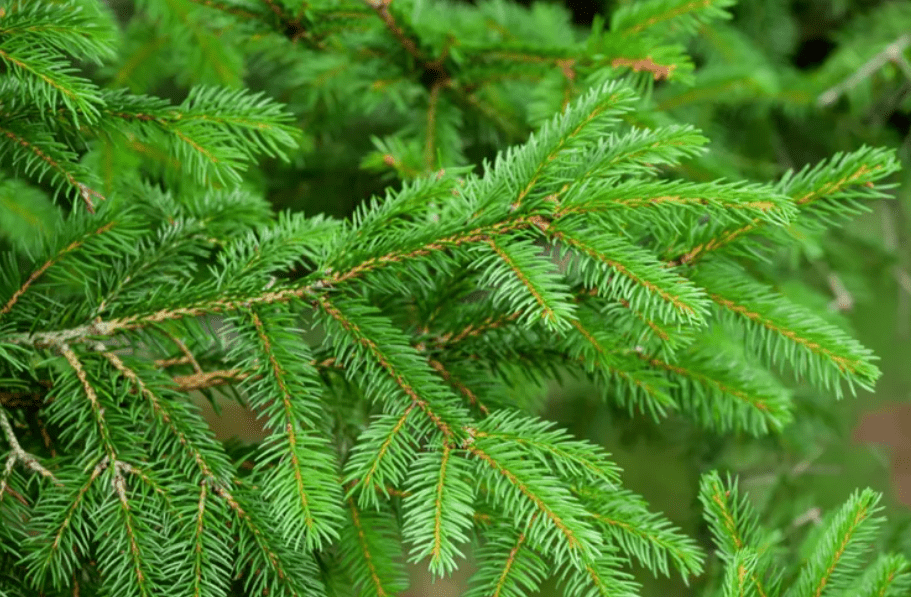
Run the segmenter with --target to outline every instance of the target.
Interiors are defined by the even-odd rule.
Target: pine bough
[[[869,388],[879,374],[870,352],[819,315],[790,301],[750,269],[757,254],[788,243],[795,228],[861,207],[863,200],[884,196],[878,182],[898,168],[892,151],[863,148],[789,175],[774,185],[718,181],[698,184],[660,178],[655,169],[699,154],[706,139],[690,126],[635,128],[622,123],[636,108],[636,94],[618,82],[599,84],[476,174],[464,169],[438,170],[362,206],[350,221],[285,213],[273,220],[260,199],[236,187],[243,166],[259,154],[280,156],[296,139],[279,104],[244,91],[195,90],[181,107],[148,97],[100,90],[70,71],[60,52],[103,54],[107,41],[84,33],[95,22],[83,12],[54,15],[45,4],[24,5],[0,23],[0,59],[6,67],[0,151],[13,178],[3,182],[5,192],[30,193],[44,179],[73,201],[72,213],[30,249],[5,255],[0,284],[0,428],[6,449],[0,481],[0,595],[393,595],[407,587],[404,562],[422,563],[435,575],[448,575],[468,553],[477,564],[469,596],[525,596],[556,575],[568,596],[637,595],[637,585],[626,568],[633,561],[658,574],[694,577],[704,570],[700,546],[622,485],[620,471],[605,452],[528,413],[526,389],[562,369],[597,380],[605,399],[660,417],[673,410],[717,431],[780,432],[791,420],[792,397],[775,372],[795,375],[839,396],[843,384]],[[869,559],[864,551],[876,533],[877,493],[857,492],[809,536],[800,565],[786,565],[778,535],[764,529],[734,480],[707,473],[699,493],[723,571],[716,590],[728,596],[901,595],[909,591],[909,564],[898,554]],[[92,186],[98,174],[63,139],[67,130],[85,135],[120,135],[165,147],[197,183],[228,187],[176,196],[147,183],[129,196],[103,198]],[[216,441],[187,393],[216,387],[232,392],[263,419],[269,437],[244,453]],[[38,34],[56,43],[33,44]]]

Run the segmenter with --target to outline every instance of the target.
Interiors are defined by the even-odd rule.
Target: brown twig
[[[822,93],[817,100],[818,106],[827,106],[832,104],[842,95],[873,74],[888,62],[894,62],[911,80],[911,67],[907,63],[901,64],[904,59],[902,53],[911,43],[911,34],[907,34],[898,38],[860,67],[852,76]]]
[[[4,410],[0,409],[0,427],[11,449],[10,458],[37,473],[52,480],[58,486],[63,486],[51,472],[42,465],[35,456],[23,450],[16,437],[6,413]]]
[[[223,369],[225,370],[201,371],[193,374],[183,375],[174,375],[172,379],[178,392],[187,392],[236,383],[252,377],[256,380],[260,376],[238,369]],[[38,408],[44,405],[48,394],[53,386],[49,380],[38,381],[46,390],[17,392],[0,391],[0,406],[7,408]],[[343,366],[331,357],[320,360],[314,359],[309,363],[319,369],[339,369]],[[154,362],[158,366],[174,364],[169,360],[158,360]]]

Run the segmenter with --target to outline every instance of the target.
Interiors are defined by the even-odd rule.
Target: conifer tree
[[[884,195],[898,164],[893,150],[862,147],[767,182],[683,180],[675,168],[703,154],[707,140],[695,127],[673,121],[650,101],[654,86],[691,83],[692,64],[680,44],[708,20],[723,18],[730,3],[653,0],[624,6],[581,39],[558,7],[487,2],[475,6],[389,1],[293,3],[276,0],[143,0],[125,23],[98,0],[18,0],[0,13],[0,193],[5,253],[0,271],[0,424],[4,463],[0,477],[0,595],[393,595],[407,587],[406,561],[443,577],[473,558],[472,595],[527,595],[554,577],[567,595],[637,595],[631,564],[689,581],[708,570],[711,595],[900,595],[908,591],[911,573],[904,555],[866,551],[880,524],[876,492],[858,491],[807,538],[796,560],[779,533],[765,528],[734,480],[709,471],[700,485],[713,555],[626,487],[610,454],[533,414],[541,383],[567,371],[596,381],[606,402],[658,419],[673,411],[719,433],[780,434],[792,420],[791,376],[841,396],[844,387],[871,387],[880,374],[869,351],[821,315],[788,299],[755,264],[803,226],[826,225]],[[295,174],[336,159],[392,175],[389,188],[359,205],[350,219],[286,211],[274,216],[266,197],[278,192],[319,192],[318,178]],[[252,447],[217,441],[188,395],[218,388],[262,416],[269,437]],[[364,113],[377,116],[373,153],[351,141]],[[495,152],[474,169],[470,157]]]

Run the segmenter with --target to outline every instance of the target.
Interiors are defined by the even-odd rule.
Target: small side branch
[[[353,322],[349,319],[325,296],[319,296],[315,303],[340,324],[345,330],[353,335],[358,343],[370,352],[377,361],[380,367],[386,371],[399,387],[412,401],[409,411],[415,405],[419,406],[443,434],[448,439],[452,437],[452,431],[447,423],[436,413],[432,410],[430,404],[418,394],[409,382],[393,365],[375,342],[364,336]]]
[[[0,132],[12,141],[35,155],[50,168],[58,173],[69,185],[77,190],[87,209],[91,213],[95,213],[94,199],[105,200],[105,197],[85,184],[77,180],[75,176],[62,164],[56,160],[39,147],[28,140],[12,131],[0,128]]]
[[[403,29],[398,25],[388,8],[392,0],[366,0],[367,5],[374,10],[388,29],[398,41],[405,50],[411,56],[422,66],[426,67],[428,61],[419,50],[416,43],[406,35]]]
[[[0,426],[7,441],[11,448],[11,451],[7,465],[8,469],[17,461],[27,468],[38,473],[44,477],[50,479],[58,486],[63,486],[51,472],[42,465],[35,456],[23,450],[16,437],[13,428],[5,411],[0,408]],[[0,484],[0,496],[6,488],[5,478],[2,486]]]
[[[13,307],[19,299],[37,279],[41,277],[49,268],[55,264],[67,254],[79,248],[84,242],[84,239],[77,239],[61,250],[32,273],[22,285],[3,306],[0,310],[0,317],[7,314]],[[114,226],[114,222],[109,222],[93,232],[92,235],[99,235],[105,233]]]
[[[457,390],[468,399],[470,405],[475,406],[485,415],[489,415],[489,408],[480,401],[475,393],[467,386],[454,377],[450,371],[438,360],[431,358],[428,361],[432,368],[438,372],[442,376],[444,380]]]
[[[201,372],[185,375],[174,375],[172,379],[178,392],[187,392],[236,383],[251,377],[256,378],[256,374],[236,368]],[[0,406],[7,408],[38,408],[43,405],[48,391],[53,387],[50,381],[44,380],[39,382],[47,389],[43,391],[17,392],[0,391]],[[342,369],[342,365],[333,358],[327,358],[322,360],[312,359],[310,364],[319,369]],[[117,356],[105,351],[104,356],[110,360]],[[162,361],[155,361],[156,366],[161,366]],[[119,364],[115,362],[115,367],[121,368]],[[144,391],[144,387],[139,387],[139,391]]]
[[[203,370],[194,356],[185,343],[167,330],[161,329],[162,333],[174,343],[184,355],[187,363],[191,364],[194,370],[198,374],[203,373]]]
[[[104,410],[97,393],[88,378],[88,373],[75,352],[63,343],[57,347],[76,374],[90,403],[95,420],[106,454],[110,461],[117,462],[117,455],[107,422],[104,416]]]
[[[251,372],[246,372],[239,369],[228,369],[230,370],[202,371],[190,375],[174,376],[173,378],[178,390],[182,392],[186,392],[203,389],[216,386],[225,385],[239,382],[251,376]]]

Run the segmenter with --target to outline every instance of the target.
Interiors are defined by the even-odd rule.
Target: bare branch
[[[11,448],[11,453],[7,462],[7,468],[10,469],[13,463],[17,462],[51,480],[58,486],[63,486],[51,472],[42,465],[35,456],[23,450],[16,437],[13,428],[5,411],[0,408],[0,429],[2,429],[5,437]]]
[[[822,93],[817,100],[817,105],[825,107],[832,104],[842,95],[876,72],[888,62],[894,62],[911,80],[911,68],[905,59],[904,64],[900,64],[904,59],[902,53],[911,43],[911,34],[907,34],[900,37],[860,67],[852,76]]]

